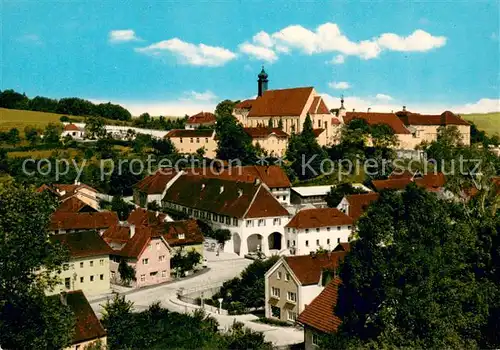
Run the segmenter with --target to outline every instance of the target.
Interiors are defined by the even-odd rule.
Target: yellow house
[[[205,150],[205,156],[209,158],[215,158],[216,154],[217,144],[215,138],[215,131],[208,129],[197,129],[193,130],[179,129],[172,130],[164,137],[171,140],[172,143],[181,154],[195,154],[199,148]]]
[[[269,156],[284,156],[288,147],[288,143],[289,135],[280,129],[278,128],[256,127],[247,127],[243,129],[252,139],[252,143],[255,147],[258,143],[261,148],[265,150]]]
[[[49,237],[53,243],[60,243],[68,249],[70,254],[70,261],[64,265],[60,277],[61,283],[52,290],[48,291],[48,294],[58,293],[66,291],[82,290],[88,295],[98,294],[110,292],[110,272],[109,257],[111,249],[101,237],[94,231],[86,231],[55,235]]]

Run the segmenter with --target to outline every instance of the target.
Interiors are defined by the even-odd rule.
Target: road
[[[177,299],[177,291],[181,288],[187,289],[198,288],[211,285],[231,279],[239,275],[244,268],[249,265],[252,261],[248,259],[240,258],[233,254],[221,252],[219,256],[212,252],[205,252],[205,257],[207,260],[208,271],[199,275],[179,281],[152,287],[128,291],[124,293],[126,300],[133,301],[135,311],[142,311],[148,308],[151,303],[159,301],[161,305],[171,311],[183,313],[192,312],[196,307],[191,304],[185,303]],[[299,343],[303,341],[303,332],[293,327],[279,327],[250,321],[258,318],[253,315],[244,315],[230,316],[207,312],[219,322],[220,326],[226,329],[230,327],[234,321],[242,322],[247,327],[253,330],[263,332],[266,340],[271,342],[277,346],[283,346],[291,344]],[[89,298],[91,306],[99,317],[101,316],[102,304],[105,303],[106,298],[95,298]]]

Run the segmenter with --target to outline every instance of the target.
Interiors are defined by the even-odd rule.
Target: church
[[[248,130],[252,130],[251,135],[256,134],[256,129],[276,129],[288,136],[294,133],[300,133],[307,115],[310,115],[318,142],[322,146],[330,145],[336,143],[340,135],[341,121],[332,114],[322,98],[313,87],[301,87],[272,90],[268,90],[268,75],[263,68],[258,76],[257,95],[256,99],[248,99],[236,104],[232,115]],[[282,146],[277,147],[277,152],[272,148],[272,144],[267,142],[265,148],[269,153],[281,154]],[[269,131],[269,137],[273,137],[273,133]],[[259,140],[261,147],[263,141]]]

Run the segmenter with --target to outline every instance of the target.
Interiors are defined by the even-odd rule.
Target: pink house
[[[118,269],[120,261],[124,259],[127,263],[135,269],[136,281],[132,282],[135,287],[139,287],[161,283],[170,280],[170,265],[171,249],[168,244],[159,232],[153,228],[142,225],[138,226],[131,224],[119,224],[111,227],[104,232],[102,236],[114,251],[111,256],[110,262],[111,282],[116,282],[120,281],[120,275]]]

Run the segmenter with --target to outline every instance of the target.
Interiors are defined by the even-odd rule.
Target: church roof
[[[301,115],[313,91],[313,87],[300,87],[298,88],[294,88],[275,90],[268,90],[264,92],[262,96],[256,98],[252,105],[250,112],[249,111],[248,117],[280,116],[297,116]]]

